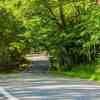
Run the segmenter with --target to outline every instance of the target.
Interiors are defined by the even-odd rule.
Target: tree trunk
[[[100,5],[100,0],[96,0],[96,4],[99,5]]]
[[[64,29],[66,25],[65,18],[63,5],[63,1],[62,0],[58,0],[59,4],[59,8],[60,18],[62,26],[63,30]]]

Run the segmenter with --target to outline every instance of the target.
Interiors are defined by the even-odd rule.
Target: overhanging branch
[[[57,17],[52,10],[52,9],[49,4],[48,1],[49,0],[44,0],[46,1],[46,5],[45,5],[51,15],[52,15],[56,22],[56,24],[60,26],[61,28],[62,26],[63,25],[59,22],[59,18],[58,20]]]

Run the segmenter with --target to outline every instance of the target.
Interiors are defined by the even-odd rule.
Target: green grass
[[[86,65],[81,65],[73,66],[71,71],[55,72],[57,71],[52,72],[54,76],[55,75],[58,76],[62,76],[72,78],[78,78],[82,79],[95,80],[100,80],[100,68],[96,67],[96,65],[94,64],[90,65],[88,64]]]
[[[95,64],[91,64],[93,65],[80,65],[75,68],[72,68],[74,69],[70,72],[64,72],[64,76],[73,77],[77,77],[83,79],[96,80],[100,80],[100,68],[97,68]]]
[[[77,65],[73,66],[72,65],[72,70],[70,71],[50,71],[49,73],[55,76],[59,76],[71,78],[78,78],[82,79],[95,80],[100,80],[100,65],[96,65],[94,64],[90,65],[88,64],[86,65],[79,65],[75,66]],[[16,73],[16,70],[3,70],[5,71],[0,71],[0,74],[7,74],[12,73]]]

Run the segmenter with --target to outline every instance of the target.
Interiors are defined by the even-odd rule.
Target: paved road
[[[83,80],[75,79],[68,79],[61,77],[54,77],[49,75],[45,75],[39,74],[41,75],[27,74],[21,74],[19,75],[14,75],[0,76],[0,100],[100,100],[100,87],[96,82]]]

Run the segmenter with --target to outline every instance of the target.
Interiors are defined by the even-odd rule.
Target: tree
[[[96,0],[96,3],[99,4],[100,4],[100,0]]]
[[[22,50],[23,51],[22,49],[24,49],[24,45],[26,44],[23,44],[19,41],[22,39],[18,36],[23,33],[25,28],[24,27],[21,22],[16,19],[16,18],[12,13],[2,6],[0,6],[0,63],[13,63],[18,61],[16,60],[20,60],[20,55],[23,55]],[[22,54],[19,55],[19,52],[21,52]]]
[[[95,63],[95,59],[96,53],[99,49],[99,28],[100,24],[99,11],[99,6],[95,5],[94,1],[88,0],[77,0],[73,1],[67,0],[24,0],[24,2],[21,1],[23,0],[14,0],[16,1],[10,0],[1,1],[3,0],[0,1],[7,11],[8,12],[12,14],[16,21],[14,23],[14,28],[9,29],[12,33],[14,33],[17,32],[17,28],[19,30],[17,34],[16,35],[14,42],[10,42],[10,50],[13,50],[12,54],[19,55],[20,54],[26,49],[26,51],[30,49],[30,48],[34,48],[34,51],[39,50],[47,50],[50,56],[50,59],[52,63],[52,66],[56,67],[59,71],[59,69],[63,69],[69,64],[84,64]],[[67,67],[68,70],[72,69]],[[15,29],[15,31],[13,32],[13,29]],[[5,27],[4,30],[2,31],[5,31]],[[16,53],[17,50],[17,54]]]
[[[66,64],[73,64],[90,63],[94,63],[95,59],[95,52],[96,52],[93,40],[92,38],[94,38],[95,32],[97,29],[95,26],[96,23],[94,23],[95,19],[95,17],[92,13],[97,9],[92,8],[92,2],[87,0],[83,1],[83,0],[72,2],[73,1],[59,0],[45,0],[43,1],[39,0],[35,0],[29,1],[25,0],[24,4],[21,0],[18,0],[19,1],[14,3],[16,3],[16,5],[20,3],[20,8],[18,11],[16,8],[17,15],[13,12],[18,19],[21,18],[25,27],[26,27],[26,31],[23,36],[30,40],[30,43],[33,48],[44,49],[48,51],[51,56],[53,56],[53,66],[54,66],[58,65],[59,67],[62,66],[66,66]],[[11,9],[12,11],[14,10],[12,9]],[[97,13],[99,11],[95,12]],[[93,7],[95,6],[94,4]],[[20,14],[18,13],[21,12]]]

